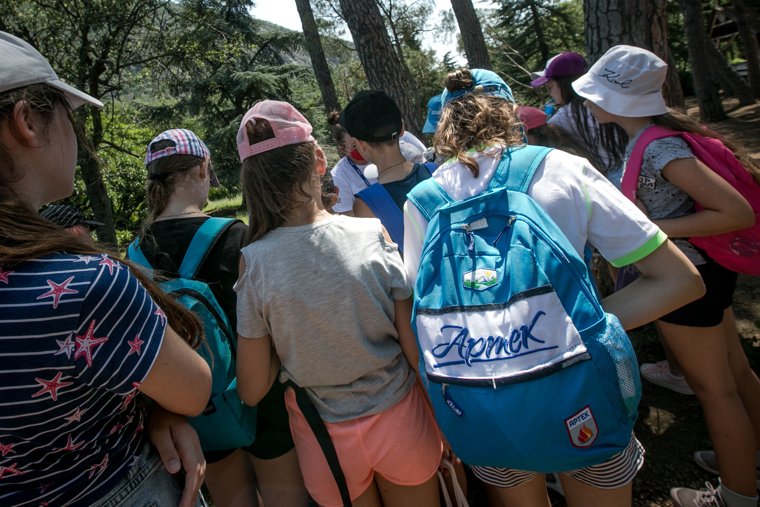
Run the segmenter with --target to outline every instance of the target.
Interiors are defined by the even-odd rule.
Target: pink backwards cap
[[[237,146],[241,162],[254,155],[289,145],[315,141],[311,134],[313,129],[304,116],[289,103],[271,100],[264,100],[254,105],[243,117],[237,135]],[[272,128],[275,137],[250,145],[245,125],[250,121],[255,124],[257,120],[266,120]]]

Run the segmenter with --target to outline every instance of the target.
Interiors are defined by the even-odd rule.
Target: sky
[[[295,0],[257,0],[254,7],[251,12],[255,18],[271,22],[289,29],[296,31],[302,31],[301,24],[296,5]],[[441,57],[449,50],[454,56],[459,54],[456,49],[456,38],[452,36],[448,43],[434,42],[431,37],[425,41],[427,47],[434,48],[437,54]],[[451,5],[449,0],[436,0],[436,14],[433,15],[437,18],[437,11],[451,9]],[[460,57],[460,60],[464,61],[464,59]]]

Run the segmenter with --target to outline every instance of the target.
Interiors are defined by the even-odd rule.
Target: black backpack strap
[[[286,385],[293,388],[296,398],[297,404],[312,430],[321,448],[332,473],[339,490],[344,507],[351,507],[352,504],[346,480],[339,462],[336,450],[324,422],[318,412],[305,389],[301,387],[289,379],[286,383]]]

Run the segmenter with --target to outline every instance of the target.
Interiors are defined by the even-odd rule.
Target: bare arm
[[[238,334],[238,342],[236,372],[238,389],[238,393],[242,401],[249,405],[254,406],[263,398],[270,389],[277,377],[280,367],[280,363],[272,344],[271,336],[267,335],[259,337],[246,337]],[[240,277],[243,277],[246,271],[245,259],[241,256],[239,262],[239,269]]]
[[[195,416],[200,414],[208,404],[211,388],[211,373],[208,365],[203,358],[192,349],[174,330],[167,326],[157,358],[147,377],[139,387],[142,392],[169,411],[188,416]]]
[[[271,388],[279,373],[280,363],[271,344],[271,337],[267,335],[252,339],[238,335],[237,366],[236,370],[238,386],[238,393],[242,401],[249,405],[254,406],[264,397]]]
[[[360,198],[356,197],[353,204],[353,211],[352,216],[366,218],[376,218],[376,216],[368,205]]]
[[[641,273],[640,277],[629,285],[604,299],[603,304],[606,311],[617,316],[625,329],[631,329],[650,322],[702,296],[705,291],[701,277],[694,266],[671,241],[667,241],[655,251],[635,264]]]
[[[718,175],[695,158],[673,160],[664,167],[662,174],[667,180],[684,191],[705,209],[683,217],[659,220],[654,221],[669,237],[695,237],[712,235],[752,227],[755,219],[752,209],[740,193]]]
[[[405,357],[410,366],[418,373],[418,366],[419,356],[416,338],[411,327],[412,301],[412,297],[407,299],[395,301],[395,315],[394,324],[397,331],[400,346]]]

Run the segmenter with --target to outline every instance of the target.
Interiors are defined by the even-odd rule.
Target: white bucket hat
[[[573,82],[572,86],[578,95],[596,104],[607,112],[625,117],[645,117],[667,113],[667,107],[662,94],[662,88],[667,72],[667,64],[652,52],[638,47],[623,45],[619,45],[611,48],[582,76]]]

